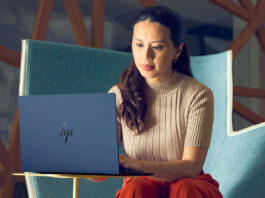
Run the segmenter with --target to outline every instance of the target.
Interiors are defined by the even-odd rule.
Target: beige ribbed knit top
[[[123,120],[118,119],[121,124],[122,132],[122,139],[124,150],[129,157],[139,160],[158,161],[166,161],[179,160],[182,158],[183,152],[185,147],[195,147],[208,148],[210,143],[213,121],[213,95],[210,89],[194,79],[175,71],[169,80],[158,84],[151,84],[147,82],[146,94],[147,102],[147,112],[145,118],[145,126],[143,131],[138,134],[128,128]],[[116,84],[109,92],[116,94],[116,103],[118,107],[122,102],[120,91]]]

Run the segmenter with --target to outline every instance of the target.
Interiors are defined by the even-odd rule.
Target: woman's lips
[[[155,67],[154,66],[145,64],[141,64],[141,68],[146,71],[150,71],[151,70]]]

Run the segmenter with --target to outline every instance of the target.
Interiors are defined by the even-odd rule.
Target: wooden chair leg
[[[15,182],[13,177],[11,176],[13,175],[8,175],[6,178],[4,183],[1,189],[0,193],[0,197],[3,198],[11,198],[13,197],[13,193],[15,185]]]
[[[3,185],[0,192],[0,198],[12,198],[16,180],[18,180],[11,174],[14,172],[18,172],[16,171],[22,168],[18,168],[18,164],[21,164],[20,159],[20,142],[19,137],[18,112],[18,108],[17,108],[14,119],[13,124],[13,126],[10,139],[9,141],[8,150],[9,157],[8,158],[8,163],[6,167],[5,165],[5,171],[7,172],[2,172],[4,178]]]

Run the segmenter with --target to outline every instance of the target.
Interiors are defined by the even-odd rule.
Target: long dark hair
[[[118,86],[120,89],[123,102],[118,108],[118,112],[120,117],[124,120],[128,128],[139,133],[143,130],[144,124],[144,117],[146,113],[147,107],[145,99],[145,88],[146,84],[145,80],[141,75],[136,66],[133,59],[130,64],[127,68],[122,74],[119,81]],[[134,21],[133,26],[139,22],[147,20],[151,22],[156,22],[166,27],[170,30],[170,35],[173,43],[176,48],[178,47],[180,43],[184,43],[184,30],[183,23],[179,15],[175,12],[166,7],[162,6],[152,6],[141,10],[137,15]],[[176,62],[174,60],[172,63],[172,68],[177,71],[192,77],[190,65],[189,53],[185,43],[182,51]]]

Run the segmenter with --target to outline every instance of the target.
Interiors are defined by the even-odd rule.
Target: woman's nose
[[[146,47],[145,51],[144,52],[144,58],[147,60],[153,59],[153,55],[154,57],[153,52],[151,48],[152,47]]]

